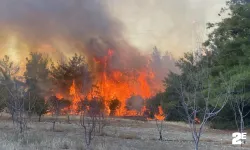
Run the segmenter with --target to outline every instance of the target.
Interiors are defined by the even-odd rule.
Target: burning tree
[[[159,113],[159,106],[164,106],[162,107],[166,108],[165,100],[166,101],[165,97],[165,93],[164,92],[160,92],[158,93],[154,96],[146,100],[146,106],[148,110],[148,117],[152,119],[156,116],[153,116],[158,113]]]
[[[113,50],[109,49],[107,55],[99,57],[95,56],[92,63],[90,59],[88,61],[90,65],[88,65],[83,56],[75,54],[68,62],[62,62],[56,65],[52,64],[52,68],[51,72],[55,85],[54,92],[63,97],[72,98],[72,105],[70,108],[72,113],[76,113],[77,107],[77,103],[83,98],[93,99],[93,97],[100,97],[104,104],[106,113],[109,115],[111,111],[109,106],[114,107],[114,99],[120,100],[118,105],[115,109],[117,110],[112,110],[113,115],[119,116],[128,114],[137,115],[134,111],[129,111],[126,107],[126,100],[130,98],[134,95],[139,95],[141,103],[144,103],[142,99],[149,98],[153,93],[150,89],[149,82],[153,77],[153,72],[149,71],[147,67],[138,70],[134,69],[114,69],[110,63],[112,60],[114,54]]]
[[[162,142],[163,138],[162,134],[163,128],[163,123],[166,118],[166,113],[164,111],[162,106],[166,106],[164,104],[164,96],[165,98],[164,94],[166,93],[158,93],[153,97],[151,97],[151,98],[147,100],[147,107],[148,111],[149,111],[147,115],[148,119],[152,120],[153,119],[155,120],[156,126],[159,133],[159,140],[161,140]]]
[[[161,140],[163,140],[162,133],[163,127],[163,123],[166,117],[166,115],[165,115],[161,106],[158,106],[158,113],[154,115],[155,119],[158,132],[159,132],[159,137],[160,135],[159,140],[163,141]]]
[[[54,86],[54,91],[58,97],[59,99],[65,97],[71,98],[72,100],[72,106],[68,108],[73,112],[71,113],[76,113],[77,111],[77,104],[84,95],[80,95],[83,93],[83,90],[86,94],[88,90],[89,92],[89,87],[91,87],[92,83],[91,78],[92,80],[91,75],[88,69],[88,66],[83,56],[75,54],[68,62],[62,62],[56,65],[52,63],[52,67],[51,73],[55,87]]]
[[[90,84],[91,86],[91,81],[90,73],[88,69],[88,66],[85,60],[85,57],[75,54],[72,58],[65,62],[63,62],[63,61],[56,65],[54,64],[52,64],[51,69],[51,74],[53,78],[54,83],[59,90],[58,92],[67,93],[72,85],[73,81],[74,81],[75,86],[81,91],[81,88],[85,78],[87,78],[87,81],[90,82],[90,83],[85,83],[84,86],[86,86]]]

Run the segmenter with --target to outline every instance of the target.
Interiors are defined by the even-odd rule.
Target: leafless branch
[[[198,150],[199,141],[203,131],[204,127],[209,120],[217,115],[224,107],[227,103],[230,95],[231,89],[231,83],[225,81],[221,75],[221,80],[226,83],[225,89],[222,93],[218,93],[218,94],[212,97],[211,95],[212,85],[210,78],[209,72],[209,68],[204,64],[198,64],[204,66],[198,67],[200,71],[194,71],[190,68],[187,68],[187,78],[188,84],[184,83],[181,76],[177,79],[178,86],[176,87],[176,91],[179,95],[181,103],[185,113],[187,121],[189,125],[194,143],[195,150]],[[203,104],[203,106],[200,105],[201,101]],[[197,123],[197,120],[200,120],[199,123]]]

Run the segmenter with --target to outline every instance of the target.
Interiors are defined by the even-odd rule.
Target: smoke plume
[[[59,51],[65,55],[76,52],[80,52],[84,54],[89,58],[106,56],[109,48],[110,49],[114,50],[114,55],[112,58],[112,68],[127,67],[139,67],[144,64],[146,59],[140,55],[138,51],[124,40],[122,33],[124,29],[123,25],[118,20],[111,17],[105,8],[102,0],[0,0],[0,20],[1,36],[4,37],[10,33],[18,37],[19,40],[28,45],[30,51],[36,51],[40,49],[43,52],[54,52]],[[7,40],[2,40],[1,45],[7,42]],[[22,53],[20,49],[18,53]]]

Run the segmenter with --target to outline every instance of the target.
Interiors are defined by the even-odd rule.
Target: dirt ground
[[[192,137],[186,124],[179,122],[164,122],[163,141],[159,141],[159,135],[154,121],[141,121],[118,118],[108,118],[108,123],[104,130],[104,134],[95,136],[91,145],[91,149],[96,150],[193,150]],[[23,135],[19,135],[9,117],[1,116],[0,127],[0,150],[58,150],[62,149],[79,150],[85,150],[84,135],[84,129],[78,124],[77,117],[71,117],[71,123],[66,123],[66,117],[61,117],[56,125],[56,131],[52,133],[52,125],[51,118],[49,117],[42,118],[42,122],[36,122],[37,118],[29,122],[27,131]],[[233,131],[228,131],[214,130],[206,128],[200,142],[200,150],[227,150],[250,149],[250,130],[248,135],[247,143],[243,147],[231,145],[232,135]]]

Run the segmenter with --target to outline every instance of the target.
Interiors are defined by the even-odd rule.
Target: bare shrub
[[[17,84],[19,83],[14,82],[14,84],[12,88],[8,88],[8,86],[6,86],[6,88],[9,94],[8,98],[6,102],[7,104],[7,106],[12,115],[12,119],[15,126],[16,125],[20,133],[24,133],[23,132],[27,127],[27,113],[25,109],[25,98],[27,94],[27,92],[25,92],[24,88],[19,85]]]
[[[80,125],[83,127],[84,131],[84,139],[86,146],[87,149],[90,149],[90,145],[92,140],[93,140],[96,133],[96,129],[97,121],[97,115],[92,111],[94,110],[90,110],[86,109],[85,111],[81,111],[80,116]]]
[[[83,101],[82,99],[79,106],[80,116],[80,124],[84,131],[84,140],[87,149],[90,149],[90,146],[92,141],[97,134],[101,135],[103,134],[103,130],[106,124],[106,120],[104,112],[104,105],[101,100],[100,100],[96,98],[89,101],[85,98]]]
[[[246,87],[244,84],[242,87],[238,87],[237,83],[239,82],[234,82],[234,95],[232,97],[230,101],[230,104],[233,110],[235,121],[236,126],[238,130],[238,132],[243,133],[245,129],[245,118],[249,115],[250,111],[246,108],[250,106],[249,98],[246,92]],[[243,142],[245,142],[244,140]],[[241,145],[242,147],[242,144]]]
[[[53,119],[52,124],[53,122],[52,131],[55,131],[55,127],[57,120],[58,122],[58,117],[63,109],[66,108],[68,108],[70,105],[71,104],[70,101],[64,99],[60,99],[60,100],[55,96],[51,96],[49,99],[49,105],[51,114],[52,112]]]
[[[185,73],[175,77],[174,80],[176,87],[175,91],[179,96],[182,107],[184,109],[186,120],[188,123],[192,134],[193,142],[195,150],[198,150],[199,146],[200,139],[203,132],[203,129],[206,123],[220,112],[228,102],[231,92],[231,81],[226,81],[221,74],[220,79],[222,82],[222,90],[218,91],[215,91],[215,87],[210,75],[211,69],[207,66],[209,66],[209,60],[202,60],[205,62],[199,62],[201,56],[197,54],[196,56],[191,55],[186,53],[185,58],[180,60],[177,64],[180,66],[184,65]],[[200,124],[197,124],[197,118],[201,119],[200,120]],[[215,92],[217,94],[211,94]]]

